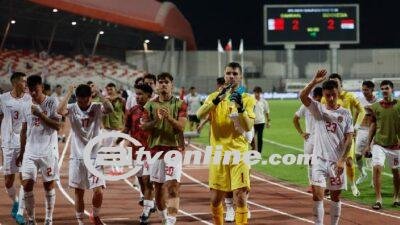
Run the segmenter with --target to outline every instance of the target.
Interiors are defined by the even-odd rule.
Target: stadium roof
[[[76,14],[96,19],[104,20],[113,23],[144,30],[164,35],[168,35],[186,41],[189,50],[196,50],[196,45],[195,40],[191,26],[175,5],[169,2],[163,2],[163,3],[153,0],[75,0],[29,0],[32,2],[46,6],[56,8]]]
[[[34,0],[0,0],[0,40],[8,23],[12,20],[16,21],[10,28],[4,47],[6,49],[32,49],[38,51],[48,51],[54,53],[68,55],[82,54],[87,55],[91,54],[97,34],[102,33],[98,43],[96,54],[125,60],[126,50],[143,50],[143,44],[146,39],[150,39],[149,50],[164,50],[167,43],[163,35],[175,37],[177,41],[175,46],[178,50],[183,48],[182,40],[186,41],[188,50],[196,49],[196,45],[190,25],[174,5],[168,2],[160,2],[153,0],[120,0],[116,1],[108,0],[50,0],[46,1]],[[110,6],[111,2],[115,4]]]

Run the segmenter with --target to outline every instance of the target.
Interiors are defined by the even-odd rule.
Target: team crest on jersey
[[[337,121],[338,119],[339,124],[340,123],[343,121],[343,117],[342,116],[338,116]]]

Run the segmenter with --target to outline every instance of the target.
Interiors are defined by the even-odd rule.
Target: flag
[[[277,19],[268,19],[268,30],[270,30],[283,31],[285,26],[284,27],[285,23],[284,19],[280,18],[275,18]]]
[[[225,47],[225,51],[231,51],[232,49],[232,42],[230,38],[229,40]]]
[[[244,50],[243,39],[241,39],[240,42],[239,49],[238,54],[239,52],[239,55],[243,54]]]
[[[223,53],[224,51],[224,50],[221,44],[220,40],[218,40],[218,44],[217,48],[218,52],[219,52]]]
[[[354,19],[345,19],[341,20],[341,29],[355,29],[355,24]]]

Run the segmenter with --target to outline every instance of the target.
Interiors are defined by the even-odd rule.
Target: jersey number
[[[14,111],[13,115],[13,119],[16,120],[18,120],[19,116],[19,112],[18,111]]]
[[[87,118],[85,119],[81,119],[82,127],[87,128],[89,125],[89,119]]]
[[[329,131],[333,133],[335,133],[335,132],[337,128],[337,124],[332,122],[326,122],[326,127],[327,131]]]
[[[340,176],[336,177],[332,177],[330,178],[330,182],[331,186],[336,185],[342,185],[342,182]]]
[[[167,167],[166,165],[165,170],[165,174],[169,176],[172,176],[174,173],[174,167]]]

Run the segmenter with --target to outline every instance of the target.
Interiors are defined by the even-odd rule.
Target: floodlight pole
[[[187,60],[187,52],[186,47],[187,49],[187,45],[186,41],[183,41],[182,55],[182,59],[181,64],[182,62],[181,69],[181,86],[182,86],[186,83],[186,79],[187,73],[186,74],[187,64],[186,66]]]
[[[57,26],[58,26],[58,23],[57,23],[55,24],[54,24],[50,38],[49,43],[47,49],[47,53],[49,53],[52,46],[52,45],[54,38]]]
[[[340,49],[340,44],[336,43],[334,43],[329,45],[331,52],[331,68],[331,73],[338,73],[338,52],[337,54],[339,47]]]
[[[287,57],[287,62],[286,69],[287,67],[286,74],[286,78],[294,78],[293,66],[294,60],[294,53],[295,45],[293,44],[285,44],[286,53]]]
[[[95,54],[99,39],[100,35],[100,32],[98,31],[96,36],[92,51],[92,54],[90,55],[94,56]]]
[[[0,53],[3,49],[4,45],[6,39],[8,35],[11,24],[11,21],[7,21],[9,22],[7,23],[5,31],[3,35],[2,41],[0,47]]]

